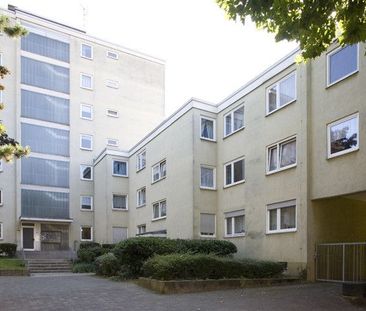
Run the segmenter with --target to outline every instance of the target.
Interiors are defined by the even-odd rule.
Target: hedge
[[[15,257],[16,253],[16,251],[17,245],[12,243],[0,243],[0,255],[2,255],[2,254],[8,257]]]
[[[95,242],[81,242],[80,245],[79,249],[93,248],[97,247],[101,247],[101,245],[99,243]]]
[[[77,263],[73,265],[72,270],[73,273],[90,273],[95,272],[95,265],[92,263]]]
[[[149,237],[139,237],[135,238],[132,238],[119,242],[112,251],[117,258],[120,265],[124,267],[131,275],[138,276],[140,275],[142,266],[146,260],[155,255],[162,255],[176,253],[197,253],[214,254],[220,256],[227,256],[236,252],[237,250],[236,246],[232,243],[227,241],[213,240],[177,240]]]
[[[285,267],[282,263],[267,261],[259,261],[246,259],[244,260],[235,260],[230,258],[217,256],[209,254],[171,254],[169,255],[157,255],[147,260],[142,267],[142,272],[145,277],[150,277],[155,279],[164,280],[195,279],[211,279],[234,278],[268,278],[278,276],[283,272]]]
[[[107,253],[95,259],[95,266],[96,274],[106,276],[112,276],[116,275],[119,269],[119,265],[117,259],[113,253]]]
[[[77,250],[78,262],[89,263],[93,263],[97,257],[98,257],[108,252],[109,250],[100,246],[96,246],[92,247],[91,246],[89,247],[79,248],[78,252]]]

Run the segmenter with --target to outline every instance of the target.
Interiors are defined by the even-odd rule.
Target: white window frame
[[[225,228],[224,230],[225,234],[225,238],[240,237],[242,237],[246,235],[245,220],[246,219],[245,210],[242,210],[242,214],[235,216],[230,216],[226,217],[225,213],[224,216],[224,222]],[[244,232],[242,233],[235,233],[235,218],[237,217],[244,217]],[[227,229],[227,223],[228,219],[232,219],[232,225],[231,223],[232,228],[231,229],[232,234],[228,234]],[[241,212],[241,210],[237,211],[240,212]],[[234,210],[233,212],[235,212]]]
[[[119,140],[117,139],[111,138],[107,138],[106,140],[106,144],[107,146],[118,147],[119,145]],[[113,141],[116,143],[114,144],[109,142],[111,142]]]
[[[3,172],[3,161],[4,160],[0,159],[0,172]]]
[[[136,155],[136,172],[138,172],[144,169],[145,168],[146,168],[146,149],[143,150]],[[144,153],[145,155],[145,164],[143,167],[141,163],[141,166],[140,165],[141,162],[142,164],[142,161],[140,161],[140,155],[141,157]]]
[[[270,145],[266,147],[266,174],[269,175],[283,171],[289,169],[296,167],[297,165],[298,148],[297,137],[298,136],[294,135],[289,137]],[[280,166],[281,157],[280,150],[280,146],[283,144],[291,142],[291,141],[295,141],[296,156],[295,163],[287,166],[281,167]],[[269,171],[270,165],[270,159],[269,157],[270,151],[273,147],[277,147],[277,160],[276,158],[277,164],[277,169]]]
[[[93,226],[85,225],[81,225],[80,228],[80,241],[93,241]],[[82,229],[84,228],[90,228],[91,236],[91,238],[89,239],[83,239],[82,236]]]
[[[146,187],[143,187],[139,189],[136,192],[136,207],[139,208],[145,206],[146,206]],[[139,193],[143,190],[145,190],[145,202],[142,204],[140,204],[139,199]]]
[[[94,199],[92,195],[81,195],[80,198],[80,209],[81,211],[85,211],[89,212],[93,211],[94,203],[93,205],[94,201],[93,203],[94,200],[92,199]],[[91,209],[88,209],[82,208],[82,203],[83,203],[82,201],[84,197],[87,197],[91,199]]]
[[[0,188],[0,206],[3,206],[4,204],[4,200],[3,195],[4,197],[3,193],[3,189]]]
[[[137,225],[137,235],[141,235],[147,232],[146,229],[147,231],[146,226],[146,224],[139,224],[141,225]],[[140,230],[138,229],[142,228],[143,226],[145,229],[145,231],[141,233],[139,232]]]
[[[200,165],[200,189],[209,190],[216,190],[216,167],[215,167],[208,165]],[[201,175],[202,173],[201,168],[205,168],[212,169],[213,171],[213,187],[211,187],[203,186],[201,183]]]
[[[339,156],[353,152],[359,150],[360,138],[359,116],[359,113],[358,112],[351,115],[342,118],[335,121],[331,123],[327,124],[327,153],[328,159],[334,158]],[[357,135],[357,146],[348,149],[332,154],[331,155],[331,150],[330,131],[331,127],[342,123],[350,120],[352,119],[356,119],[357,121],[357,130],[358,128]]]
[[[245,156],[241,157],[231,161],[224,164],[224,188],[226,188],[234,186],[245,182],[246,178],[245,177],[246,173],[245,166]],[[244,160],[244,179],[236,182],[233,182],[234,176],[234,163]],[[232,183],[226,185],[226,167],[228,166],[231,165],[232,175],[231,173],[232,179],[231,177]]]
[[[357,69],[351,72],[345,76],[331,83],[330,82],[330,59],[332,55],[336,54],[336,53],[346,47],[340,46],[329,52],[326,56],[326,78],[327,88],[349,77],[353,75],[359,71],[359,43],[355,44],[357,45]]]
[[[167,215],[167,200],[165,199],[163,199],[152,203],[152,221],[160,220],[162,219],[166,219]],[[159,204],[159,217],[155,218],[154,217],[154,206],[155,204]],[[165,202],[166,208],[166,214],[165,216],[161,216],[161,205],[164,201]]]
[[[119,81],[110,79],[107,79],[105,83],[106,86],[113,89],[119,89]]]
[[[166,159],[164,159],[160,161],[159,162],[152,166],[152,184],[153,184],[162,180],[166,178],[167,172],[167,166],[166,167],[166,169],[165,176],[162,176],[161,164],[164,162],[165,162],[165,165],[167,165],[166,161]],[[159,166],[159,178],[156,180],[154,180],[154,168],[157,166]]]
[[[93,149],[93,135],[85,134],[80,134],[80,149],[88,151],[92,151]],[[82,140],[88,138],[90,138],[91,146],[90,148],[84,147],[82,145]]]
[[[297,81],[296,70],[288,74],[287,75],[276,82],[272,84],[268,87],[266,89],[266,116],[270,115],[287,106],[293,103],[297,100]],[[280,91],[279,92],[280,85],[282,82],[286,80],[294,75],[295,83],[295,98],[291,100],[285,104],[281,106],[279,106]],[[276,87],[276,109],[269,111],[269,92],[275,85]]]
[[[108,117],[119,118],[119,112],[117,110],[111,109],[107,109],[106,112],[106,114]],[[112,114],[109,112],[116,112],[116,114]]]
[[[217,218],[216,214],[212,213],[207,213],[204,212],[200,213],[200,219],[201,217],[201,215],[204,214],[213,215],[215,220],[214,221],[215,228],[214,229],[214,234],[212,235],[207,234],[206,236],[206,234],[202,234],[201,229],[201,227],[199,231],[200,231],[200,237],[209,238],[216,238],[217,228]]]
[[[129,210],[128,205],[128,194],[114,193],[112,195],[112,210],[115,211],[127,211]],[[115,208],[114,205],[114,200],[113,202],[114,196],[122,196],[126,197],[126,208],[122,209],[124,208]]]
[[[223,119],[224,125],[224,138],[228,137],[245,128],[245,108],[244,104],[241,104],[224,115]],[[243,107],[243,126],[235,130],[234,129],[234,112],[235,112]],[[231,115],[231,131],[230,133],[226,133],[226,117],[229,115]]]
[[[80,88],[82,88],[88,90],[93,90],[94,85],[93,76],[94,75],[84,73],[80,73]],[[91,86],[90,88],[82,85],[83,76],[90,77],[91,79]]]
[[[3,231],[4,233],[3,226],[4,226],[2,222],[0,222],[0,240],[4,240]]]
[[[216,119],[209,117],[200,115],[200,139],[210,141],[216,142]],[[205,137],[202,136],[202,119],[209,120],[209,121],[213,121],[213,139]]]
[[[119,177],[128,177],[128,162],[127,160],[123,160],[113,159],[112,162],[112,176]],[[126,173],[125,175],[119,174],[115,174],[114,171],[114,163],[117,162],[122,162],[126,163]]]
[[[116,52],[109,50],[107,50],[106,53],[106,57],[114,60],[118,60],[119,58],[119,54]],[[117,57],[111,57],[110,53],[111,54],[117,55],[115,56]]]
[[[295,199],[291,200],[276,203],[268,204],[267,203],[266,210],[267,208],[266,217],[266,234],[288,233],[289,233],[298,231],[297,230],[297,217],[298,213],[297,208],[297,202]],[[294,205],[295,211],[295,228],[284,229],[280,229],[281,227],[281,211],[279,211],[283,208],[289,207],[293,207]],[[270,211],[274,209],[278,210],[277,211],[277,229],[275,230],[270,230]],[[280,204],[283,206],[276,208],[268,208],[273,205],[275,204]]]
[[[84,181],[93,181],[93,167],[92,165],[84,164],[80,164],[80,179]],[[92,168],[91,169],[91,179],[87,179],[83,178],[82,171],[83,171],[82,168],[84,168],[84,169],[88,167]]]
[[[80,55],[81,57],[86,59],[91,60],[93,59],[93,46],[85,43],[81,43],[80,48]],[[91,51],[91,57],[87,57],[86,55],[83,55],[83,46],[85,46],[90,47]]]
[[[90,120],[90,121],[93,120],[94,113],[93,112],[93,105],[85,104],[80,104],[80,117],[81,119]],[[91,117],[89,117],[91,118],[85,117],[82,115],[83,109],[83,107],[87,107],[90,108],[91,112]]]

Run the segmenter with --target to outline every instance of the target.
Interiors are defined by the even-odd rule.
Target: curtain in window
[[[81,83],[82,87],[88,88],[92,88],[92,78],[89,76],[85,75],[81,75]]]
[[[201,167],[201,186],[213,188],[214,186],[214,172],[213,168]]]
[[[230,164],[225,167],[225,173],[226,177],[225,184],[228,185],[232,183],[232,164]]]
[[[126,162],[118,161],[114,161],[113,164],[113,173],[117,175],[121,175],[126,176],[127,174],[127,164]]]
[[[268,95],[268,112],[270,112],[276,109],[277,107],[277,85],[275,85],[275,86],[270,89],[269,88]]]
[[[166,175],[166,163],[165,161],[161,163],[160,166],[160,171],[161,177],[165,177]]]
[[[291,207],[281,208],[281,229],[287,229],[294,228],[297,226],[295,225],[296,219],[296,209],[294,205],[293,207]]]
[[[200,218],[200,231],[202,235],[215,235],[215,214],[211,214],[201,213]]]
[[[344,48],[333,54],[329,58],[330,63],[329,66],[329,83],[332,83],[340,79],[357,70],[357,50],[358,46],[356,43],[355,45],[351,45]]]
[[[234,183],[239,181],[244,180],[244,160],[241,160],[234,163]]]
[[[83,196],[81,199],[81,204],[83,209],[89,209],[89,211],[92,207],[92,197],[88,196]]]
[[[244,233],[244,216],[236,216],[238,217],[234,217],[234,232],[235,234]]]
[[[269,230],[277,230],[277,209],[273,209],[269,211]]]
[[[283,143],[280,145],[281,151],[281,153],[280,166],[283,167],[296,163],[296,140],[294,140],[289,142]]]
[[[225,134],[228,135],[232,132],[231,125],[232,120],[231,115],[230,113],[229,115],[225,116]]]
[[[154,218],[159,218],[159,203],[155,203],[153,206],[153,214]]]
[[[166,214],[166,201],[162,201],[161,203],[160,201],[161,216],[162,217],[166,216],[167,212]]]
[[[234,111],[234,131],[243,127],[244,125],[244,106]]]
[[[296,86],[295,83],[295,75],[291,75],[291,76],[281,82],[280,82],[279,86],[280,92],[280,101],[279,105],[282,106],[286,104],[295,99]]]
[[[277,168],[277,147],[274,147],[269,149],[268,158],[269,156],[269,171],[276,170]]]
[[[146,202],[146,190],[145,188],[138,191],[138,204],[139,206],[145,204]]]
[[[215,123],[211,120],[206,119],[202,118],[201,119],[201,137],[212,139],[214,139],[214,134],[213,123]]]
[[[113,208],[122,209],[126,209],[127,205],[126,204],[126,196],[122,195],[113,195]]]
[[[233,234],[232,229],[232,223],[233,219],[231,216],[230,218],[226,218],[226,234],[229,235]]]

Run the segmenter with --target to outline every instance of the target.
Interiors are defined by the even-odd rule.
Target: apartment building
[[[0,184],[5,176],[12,182],[0,185],[3,190],[3,205],[0,209],[3,241],[17,241],[20,248],[26,249],[24,242],[28,228],[35,228],[32,233],[38,245],[32,248],[38,250],[66,248],[76,249],[81,241],[114,243],[131,236],[156,236],[173,238],[226,239],[236,244],[239,256],[287,262],[289,274],[299,274],[306,268],[310,279],[322,279],[324,257],[319,247],[331,244],[350,243],[342,245],[344,255],[351,246],[357,261],[365,261],[366,247],[356,248],[354,243],[366,241],[365,217],[366,207],[366,153],[364,147],[366,107],[365,103],[366,59],[363,55],[366,45],[362,43],[341,48],[335,43],[328,52],[315,60],[299,65],[294,62],[298,50],[288,55],[219,103],[214,104],[193,98],[153,129],[142,130],[134,117],[129,121],[122,119],[111,132],[106,129],[111,121],[103,114],[87,122],[78,113],[79,105],[88,99],[97,106],[89,96],[97,96],[97,87],[94,92],[81,90],[79,84],[80,73],[91,74],[81,66],[86,61],[80,55],[80,46],[85,41],[76,40],[70,47],[77,69],[70,63],[70,94],[61,98],[70,99],[70,125],[54,127],[58,130],[69,130],[69,154],[62,150],[59,143],[54,149],[63,154],[46,155],[38,150],[37,139],[31,157],[14,166],[6,165],[0,176]],[[156,122],[161,117],[163,105],[163,66],[160,62],[140,57],[139,61],[149,65],[155,80],[152,88],[145,86],[153,94],[149,108]],[[38,179],[65,182],[62,193],[58,187],[56,204],[44,199],[22,199],[21,191],[39,190],[30,183]],[[52,176],[51,171],[38,178],[38,172],[26,167],[43,158],[67,162],[70,166],[68,174]],[[19,127],[9,134],[21,135],[23,145],[34,130],[30,128],[33,124],[16,110],[3,118],[15,120]],[[21,91],[25,83],[8,80],[7,92],[17,94],[13,100],[23,111]],[[118,147],[105,146],[108,133],[120,133]],[[357,268],[357,264],[346,262],[343,255],[343,276]],[[63,199],[69,195],[69,216],[63,218]],[[328,248],[328,259],[336,260],[339,251]],[[125,131],[123,122],[129,122],[128,140],[122,145]],[[56,240],[57,232],[67,232],[64,238]],[[52,142],[44,146],[49,154],[53,149]],[[26,211],[30,213],[40,212],[36,217],[27,217]],[[139,94],[142,103],[149,94]],[[94,58],[95,67],[104,60]],[[95,132],[81,126],[86,122]],[[93,52],[97,53],[97,44],[93,41]],[[109,89],[105,89],[102,96],[108,96]],[[93,143],[88,139],[87,135],[93,135]],[[58,163],[52,162],[52,167],[59,168]],[[9,49],[17,50],[15,42]],[[67,230],[62,231],[60,219]],[[18,50],[19,59],[25,53]],[[16,217],[3,217],[12,213]],[[62,131],[53,136],[62,136]],[[103,86],[103,78],[98,84]],[[151,120],[150,116],[140,115]]]

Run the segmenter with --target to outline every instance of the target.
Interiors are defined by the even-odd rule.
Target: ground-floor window
[[[81,226],[81,234],[80,232],[81,237],[81,241],[92,241],[93,239],[93,228],[90,226]]]
[[[267,205],[267,233],[287,232],[291,232],[296,231],[296,200],[287,200],[289,201],[280,202]]]
[[[200,235],[203,236],[213,237],[215,236],[216,218],[216,214],[202,213],[200,215]]]
[[[243,209],[244,210],[239,210],[225,213],[225,236],[228,237],[241,236],[245,235],[245,210]]]
[[[142,225],[138,225],[137,228],[137,234],[142,234],[146,233],[146,224],[140,224]]]
[[[117,243],[128,238],[128,228],[124,227],[112,227],[112,239],[113,243]]]

